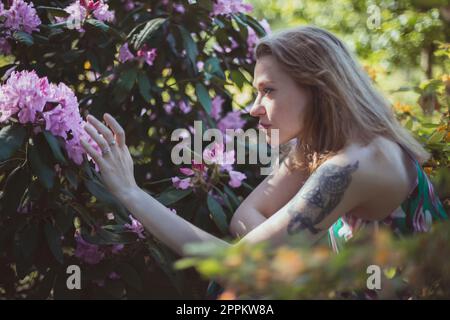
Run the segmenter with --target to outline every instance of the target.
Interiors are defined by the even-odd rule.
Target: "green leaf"
[[[135,269],[129,264],[123,262],[119,262],[115,264],[114,269],[128,285],[139,291],[142,291],[143,287],[142,286],[142,280],[141,278]]]
[[[200,263],[199,264],[197,268],[200,273],[206,276],[207,276],[211,277],[219,274],[224,271],[224,266],[218,261],[214,259],[210,258],[212,259],[206,259],[204,260]]]
[[[41,44],[48,45],[49,41],[50,41],[48,37],[42,36],[38,34],[37,34],[33,35],[33,36],[37,44]]]
[[[133,47],[135,50],[139,50],[148,39],[152,37],[159,28],[163,25],[166,20],[165,18],[156,18],[147,22],[139,33],[136,33],[132,35],[131,43]]]
[[[233,191],[227,186],[225,184],[224,189],[225,193],[229,196],[231,200],[234,204],[236,208],[239,207],[240,203],[239,199],[237,197]]]
[[[214,19],[213,17],[213,24],[219,26],[219,28],[223,29],[224,27],[225,29],[225,25],[219,18],[215,17]]]
[[[157,197],[156,196],[156,200],[166,206],[173,204],[182,199],[188,195],[192,192],[192,189],[181,190],[175,189],[171,189],[165,192],[164,192]]]
[[[199,263],[199,259],[195,258],[184,258],[184,259],[176,261],[174,265],[174,268],[178,270],[180,270],[190,268],[195,266]]]
[[[441,142],[446,134],[446,132],[444,131],[436,131],[430,136],[427,142],[429,144],[433,144]]]
[[[207,204],[209,209],[213,220],[218,227],[224,234],[228,234],[228,225],[226,215],[223,209],[219,203],[209,194],[208,193]]]
[[[28,186],[27,194],[30,200],[33,201],[38,201],[42,195],[45,191],[37,180],[36,181],[32,181]]]
[[[94,226],[95,225],[95,221],[92,216],[90,212],[80,204],[76,203],[77,202],[72,202],[70,205],[73,210],[82,218],[82,220],[90,226]]]
[[[121,77],[119,81],[120,86],[121,86],[128,91],[130,91],[133,87],[135,83],[137,76],[137,70],[134,68],[127,68],[121,75]]]
[[[7,215],[13,216],[15,215],[21,199],[29,183],[30,177],[26,166],[19,166],[12,171],[8,176],[5,183],[4,192],[1,198],[2,206],[2,214]]]
[[[213,10],[213,2],[210,0],[197,0],[198,5],[203,8],[207,11],[209,12]]]
[[[110,31],[110,27],[106,24],[103,22],[99,20],[93,19],[88,19],[87,18],[86,23],[94,27],[99,29],[104,32],[108,33]]]
[[[22,279],[29,273],[32,264],[29,260],[24,257],[23,250],[21,235],[21,232],[26,224],[26,220],[21,220],[23,221],[19,222],[13,238],[13,252],[15,260],[15,266],[16,272],[19,278]]]
[[[66,205],[66,206],[62,207],[56,212],[54,216],[55,220],[55,224],[62,233],[64,235],[73,225],[74,214],[72,208]]]
[[[51,165],[46,161],[47,155],[41,150],[37,144],[33,145],[30,145],[28,149],[28,156],[31,163],[32,170],[34,174],[38,177],[42,185],[47,189],[51,189],[54,185],[54,180],[56,175]]]
[[[17,125],[8,125],[0,130],[0,162],[9,159],[22,145],[25,139],[26,131],[24,127]]]
[[[99,60],[96,55],[93,51],[90,50],[86,52],[86,55],[90,63],[93,70],[98,73],[101,74],[102,72],[99,62]]]
[[[236,16],[239,16],[240,19],[246,23],[256,32],[259,37],[264,36],[266,35],[266,31],[264,29],[257,20],[256,20],[251,16],[249,15],[245,15],[241,13],[240,13]]]
[[[114,97],[116,101],[120,103],[122,102],[126,99],[133,87],[136,81],[137,75],[137,70],[134,66],[130,68],[127,68],[125,71],[121,73],[116,85],[116,89],[114,93]]]
[[[248,35],[248,24],[243,21],[239,16],[239,15],[234,14],[233,17],[234,19],[237,23],[239,27],[240,32],[243,39],[247,39]]]
[[[150,82],[145,72],[139,72],[138,77],[138,81],[139,91],[142,96],[146,102],[148,102],[153,98],[151,94],[150,95],[151,86]]]
[[[44,227],[44,230],[48,245],[53,255],[58,262],[62,264],[64,259],[63,257],[63,253],[61,243],[61,235],[54,227],[50,222],[47,222]]]
[[[82,232],[82,237],[90,243],[98,245],[106,245],[123,244],[134,243],[136,240],[136,236],[133,232],[122,233],[120,234],[108,231],[103,228],[96,228],[96,234],[92,235],[86,232]]]
[[[233,83],[234,83],[241,89],[242,89],[244,84],[246,80],[243,74],[238,70],[232,70],[230,73],[230,77]]]
[[[38,223],[31,223],[23,228],[18,235],[21,249],[24,257],[27,261],[31,262],[38,246],[38,240],[39,230]]]
[[[425,128],[436,128],[440,126],[439,124],[429,123],[422,123],[421,126]]]
[[[21,31],[15,31],[13,35],[13,38],[19,42],[24,44],[27,46],[32,46],[34,43],[33,36],[25,32]]]
[[[66,179],[68,180],[71,186],[75,189],[77,189],[78,185],[78,180],[77,173],[72,170],[73,169],[68,168],[64,171]]]
[[[137,37],[137,30],[144,26],[147,22],[142,22],[138,24],[127,34],[126,41],[127,39],[130,44],[132,38],[135,37]]]
[[[128,214],[123,206],[99,181],[95,180],[85,180],[84,183],[87,188],[97,199],[111,207],[117,215],[116,218],[118,219],[122,218],[128,220]]]
[[[189,59],[191,62],[192,66],[196,71],[196,62],[198,54],[198,51],[196,43],[195,43],[187,29],[182,26],[179,26],[180,31],[183,41],[184,48],[185,48]]]
[[[92,195],[93,195],[99,200],[104,202],[108,204],[112,204],[112,205],[116,203],[116,201],[114,197],[100,182],[92,180],[85,180],[84,182],[86,187]]]
[[[54,24],[49,24],[47,27],[51,29],[58,29],[67,27],[67,21],[62,21],[64,22],[52,23]],[[62,31],[57,31],[57,33],[61,33],[63,31],[61,30]]]
[[[125,35],[123,34],[118,30],[112,26],[110,26],[99,20],[93,19],[88,19],[87,18],[86,23],[100,30],[121,40],[122,42],[125,38]]]
[[[46,300],[50,298],[50,294],[53,288],[56,275],[55,271],[52,269],[48,269],[44,276],[35,292],[31,293],[28,297],[29,299],[34,300]]]
[[[229,200],[229,196],[223,192],[218,188],[214,188],[219,194],[225,203],[229,210],[230,217],[230,219],[234,212],[234,210],[231,201]]]
[[[206,60],[204,70],[209,73],[212,74],[216,75],[220,78],[225,79],[225,75],[222,69],[221,70],[220,61],[215,57],[213,57]]]
[[[199,259],[207,258],[213,256],[217,256],[217,254],[222,255],[223,253],[222,251],[225,249],[223,245],[219,243],[215,242],[207,241],[209,242],[203,242],[189,243],[185,245],[185,252],[189,255]]]
[[[104,230],[109,231],[116,233],[129,232],[129,231],[124,225],[118,224],[116,225],[108,225],[102,226],[102,227]]]
[[[146,242],[149,253],[153,259],[169,278],[172,285],[181,293],[182,290],[181,285],[181,274],[173,270],[173,263],[176,258],[171,251],[150,239],[149,238]]]
[[[53,16],[56,17],[68,17],[70,14],[63,9],[61,8],[52,7],[44,6],[39,6],[35,9],[41,10],[45,10]]]
[[[405,124],[406,125],[404,125],[406,129],[411,130],[412,130],[413,124],[414,124],[412,118],[408,118],[408,119]]]
[[[0,75],[2,75],[0,79],[2,80],[0,81],[6,81],[9,76],[9,73],[6,72],[11,69],[11,71],[15,70],[17,67],[18,66],[14,63],[10,63],[5,65],[4,65],[0,67]],[[1,116],[1,111],[0,114]]]
[[[43,133],[46,139],[48,144],[50,147],[55,158],[59,163],[63,164],[67,164],[67,162],[61,150],[61,145],[60,145],[58,140],[53,134],[48,131],[44,131]]]
[[[196,88],[196,92],[198,99],[206,112],[207,112],[208,116],[211,113],[212,105],[211,99],[208,92],[206,88],[203,84],[199,83],[197,83],[195,87]]]
[[[66,52],[61,55],[62,60],[66,63],[71,63],[81,58],[81,56],[85,54],[85,50],[71,50]]]

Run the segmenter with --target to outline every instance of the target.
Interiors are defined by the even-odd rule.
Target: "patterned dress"
[[[374,222],[363,220],[349,215],[345,215],[338,219],[329,229],[329,242],[334,251],[338,253],[345,243],[347,241],[352,238],[357,231],[370,225],[387,225],[396,235],[400,237],[429,231],[433,222],[447,219],[448,217],[441,202],[435,192],[432,184],[428,177],[421,167],[417,160],[408,154],[414,162],[417,173],[416,181],[409,195],[398,208],[383,220]]]

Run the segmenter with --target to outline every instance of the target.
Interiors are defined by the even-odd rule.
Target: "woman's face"
[[[259,118],[259,128],[266,132],[267,142],[272,145],[271,136],[272,129],[279,129],[279,143],[283,144],[298,136],[302,128],[303,116],[305,113],[305,108],[309,105],[310,95],[307,90],[300,88],[288,74],[283,71],[277,61],[272,56],[266,55],[257,60],[254,73],[254,81],[253,85],[256,89],[258,94],[255,102],[250,111],[251,115]]]

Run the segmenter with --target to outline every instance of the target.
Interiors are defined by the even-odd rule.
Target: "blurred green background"
[[[450,2],[446,0],[383,0],[379,1],[365,0],[248,0],[255,8],[254,14],[259,19],[266,19],[274,31],[289,27],[307,24],[313,24],[331,31],[342,38],[345,42],[358,56],[378,85],[393,101],[401,101],[405,104],[414,105],[419,97],[419,93],[409,91],[396,92],[401,87],[406,87],[437,75],[447,74],[449,62],[434,56],[435,51],[439,49],[437,42],[448,42],[450,35]]]

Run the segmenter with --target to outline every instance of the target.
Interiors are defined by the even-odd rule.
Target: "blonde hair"
[[[302,26],[289,29],[263,37],[258,43],[254,51],[256,59],[269,55],[273,56],[299,86],[309,89],[311,93],[311,107],[307,109],[304,119],[303,128],[296,145],[289,152],[291,167],[307,168],[310,172],[317,168],[321,163],[344,147],[350,138],[359,138],[365,145],[378,136],[383,136],[398,143],[402,146],[422,164],[429,158],[429,154],[422,146],[397,120],[390,104],[375,88],[367,74],[342,41],[331,33],[315,26]]]

